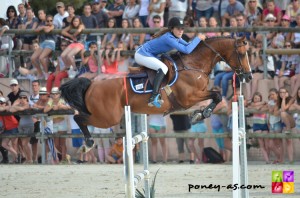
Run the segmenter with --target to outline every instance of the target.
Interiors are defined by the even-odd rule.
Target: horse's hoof
[[[203,112],[204,119],[205,118],[207,118],[211,116],[212,110],[210,109],[205,109]]]
[[[94,147],[95,143],[94,140],[90,139],[86,139],[86,145],[88,148],[86,149],[90,149],[89,150]]]
[[[191,120],[191,123],[192,125],[197,123],[202,120],[203,120],[203,118],[202,113],[198,113],[194,114]]]

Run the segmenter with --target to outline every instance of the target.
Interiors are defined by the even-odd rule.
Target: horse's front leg
[[[87,121],[87,116],[89,115],[76,114],[78,115],[74,115],[74,118],[75,122],[76,122],[83,133],[84,135],[86,146],[88,147],[87,150],[90,150],[94,145],[94,139],[93,141],[90,133],[87,127],[87,124],[85,124],[86,119]]]
[[[192,117],[191,120],[192,124],[194,124],[206,118],[210,117],[213,111],[219,102],[221,102],[222,98],[221,94],[219,92],[213,91],[209,91],[210,95],[209,95],[212,100],[212,102],[206,107],[202,110],[202,109],[194,111],[191,117]],[[209,99],[208,97],[207,99]]]

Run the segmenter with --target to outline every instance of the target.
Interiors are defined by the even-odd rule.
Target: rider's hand
[[[198,38],[202,39],[200,40],[205,40],[206,38],[207,37],[203,34],[199,33],[198,36]]]

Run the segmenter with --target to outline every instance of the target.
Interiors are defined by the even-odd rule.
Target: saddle
[[[128,76],[131,87],[134,92],[140,94],[152,93],[152,88],[155,76],[156,76],[156,71],[148,68],[141,65],[138,65],[138,67],[129,67],[129,71]],[[161,61],[165,63],[168,68],[168,71],[161,85],[161,87],[165,87],[166,85],[170,86],[174,84],[177,79],[178,74],[177,73],[177,66],[174,60],[169,56],[165,54],[164,53],[161,57]]]

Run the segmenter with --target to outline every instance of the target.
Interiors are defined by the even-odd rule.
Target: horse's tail
[[[72,107],[78,110],[79,112],[84,113],[90,114],[90,113],[86,107],[85,100],[85,95],[87,90],[91,84],[91,80],[86,78],[75,78],[65,83],[60,87],[62,99],[63,97],[67,103]]]

